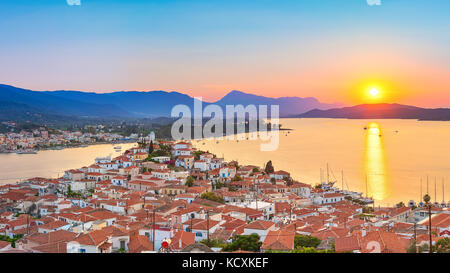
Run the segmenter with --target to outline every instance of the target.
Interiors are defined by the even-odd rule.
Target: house
[[[175,162],[175,166],[179,167],[183,167],[189,170],[192,169],[193,169],[194,163],[194,156],[188,155],[180,155],[182,156],[178,156]]]
[[[38,226],[38,232],[40,233],[44,233],[44,234],[52,232],[59,230],[68,230],[71,226],[72,225],[64,221],[56,220],[43,225]]]
[[[141,235],[134,235],[130,236],[130,241],[128,244],[129,253],[136,253],[149,252],[154,250],[153,248],[153,244],[147,236]]]
[[[270,178],[273,178],[277,180],[281,180],[286,179],[290,177],[290,173],[289,173],[285,171],[280,170],[278,171],[277,171],[273,173],[269,174]]]
[[[181,231],[177,231],[171,239],[171,244],[170,242],[169,248],[170,250],[179,252],[180,251],[189,245],[194,244],[195,242],[195,234],[191,232],[183,231],[185,230],[179,230]]]
[[[195,234],[195,241],[198,242],[207,239],[208,233],[211,234],[215,232],[220,226],[220,221],[216,221],[211,219],[207,220],[201,219],[191,219],[183,223],[183,230],[191,232]]]
[[[111,226],[98,230],[92,231],[88,233],[82,233],[72,241],[68,242],[66,246],[67,253],[109,253],[117,251],[122,250],[128,251],[128,247],[130,240],[130,236],[126,233],[116,227]]]
[[[203,172],[207,171],[209,169],[208,164],[205,160],[198,160],[194,162],[194,167],[192,168],[197,169]]]
[[[123,176],[114,176],[111,180],[112,184],[118,186],[122,186],[126,187],[126,184],[127,178]]]
[[[277,230],[277,229],[274,222],[270,221],[259,220],[250,223],[245,226],[243,235],[250,235],[254,233],[259,235],[261,240],[259,241],[264,242],[269,231],[273,231]]]
[[[283,230],[270,230],[266,235],[265,239],[263,242],[261,249],[265,251],[270,250],[286,251],[293,250],[294,246],[295,232]]]

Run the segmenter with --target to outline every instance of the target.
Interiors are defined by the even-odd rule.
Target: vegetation
[[[82,196],[83,195],[79,192],[74,192],[71,190],[71,186],[69,185],[67,189],[67,197],[72,198],[81,198]]]
[[[306,248],[310,247],[317,248],[318,244],[319,246],[321,242],[321,240],[315,237],[310,236],[296,235],[295,238],[294,243],[294,247],[297,248],[299,247]]]
[[[249,235],[238,235],[234,237],[233,242],[225,246],[222,250],[227,252],[231,252],[240,250],[247,251],[259,252],[262,245],[262,242],[260,242],[260,236],[256,234],[253,234]]]
[[[221,239],[205,239],[200,242],[201,243],[207,245],[208,247],[212,247],[223,248],[227,246],[227,242]]]
[[[221,197],[217,195],[213,192],[206,192],[208,193],[204,193],[199,197],[202,199],[208,200],[220,203],[225,203],[222,197]]]
[[[439,239],[435,245],[434,247],[434,251],[438,253],[450,253],[450,238],[446,237],[445,238]]]
[[[269,161],[268,161],[265,167],[265,173],[269,174],[274,173],[274,168],[271,160]]]
[[[194,178],[192,176],[188,176],[190,177],[187,177],[185,185],[189,187],[192,187],[194,184]]]
[[[17,240],[21,239],[24,235],[22,234],[16,234],[18,235],[14,235],[13,238],[11,238],[8,236],[4,235],[0,235],[0,241],[5,241],[10,242],[12,247],[15,248],[15,244]]]
[[[150,141],[149,150],[149,154],[153,153],[154,152],[153,141]]]

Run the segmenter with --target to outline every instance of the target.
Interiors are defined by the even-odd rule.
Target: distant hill
[[[20,110],[28,110],[44,115],[58,115],[67,116],[90,117],[95,117],[95,118],[108,116],[111,117],[129,117],[133,115],[117,105],[113,105],[100,101],[86,101],[76,100],[69,97],[58,96],[49,92],[40,92],[28,90],[6,85],[0,85],[0,100],[4,103],[10,103],[9,111],[14,111],[14,107],[16,104],[20,104]],[[2,108],[0,115],[5,113],[6,109]]]
[[[313,109],[328,109],[340,106],[337,104],[327,104],[319,102],[316,98],[310,97],[306,98],[294,97],[289,97],[273,98],[255,95],[246,93],[239,91],[234,90],[229,93],[221,99],[215,103],[223,107],[226,105],[233,105],[242,104],[244,107],[250,104],[259,105],[279,105],[280,113],[280,117],[286,117],[303,113]],[[270,112],[270,108],[268,111]]]
[[[450,109],[446,108],[430,109],[398,104],[364,104],[351,107],[337,108],[325,110],[314,109],[303,114],[295,116],[302,118],[334,118],[357,119],[410,119],[427,120],[446,121],[450,121]]]
[[[37,115],[57,117],[61,116],[68,117],[74,116],[84,118],[144,118],[169,117],[174,106],[180,104],[188,105],[193,110],[194,98],[178,92],[154,91],[145,92],[131,91],[123,91],[107,93],[99,93],[75,91],[35,91],[23,89],[7,85],[0,85],[0,100],[3,104],[9,106],[0,108],[0,118],[15,117],[12,113],[18,113],[29,112]],[[215,103],[223,107],[228,104],[236,105],[241,104],[245,106],[251,104],[280,105],[280,113],[282,117],[301,114],[312,109],[327,109],[338,106],[320,103],[316,98],[300,98],[296,97],[274,98],[263,97],[238,91],[233,91]],[[211,104],[205,102],[204,106]]]

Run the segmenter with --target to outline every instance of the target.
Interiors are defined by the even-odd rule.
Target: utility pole
[[[429,253],[433,253],[432,246],[432,232],[431,227],[432,229],[431,216],[431,205],[432,207],[430,200],[431,202],[431,197],[427,194],[426,194],[423,199],[426,204],[427,208],[428,206],[429,225],[428,227],[429,231]]]
[[[153,247],[154,251],[156,251],[155,248],[155,209],[153,209],[153,218],[152,216],[153,220],[152,223],[153,239],[152,237],[153,241]]]
[[[209,243],[209,211],[206,211],[207,217],[207,240]]]
[[[258,184],[256,184],[256,189],[255,198],[255,202],[256,210],[258,210]]]
[[[414,242],[416,251],[417,253],[417,233],[416,226],[417,224],[415,220],[414,222]]]

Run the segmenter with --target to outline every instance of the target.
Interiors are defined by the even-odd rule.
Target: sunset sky
[[[382,6],[369,6],[366,0],[128,0],[81,0],[81,6],[68,6],[66,0],[3,0],[0,7],[0,83],[36,90],[76,90],[102,92],[129,90],[157,90],[176,91],[202,97],[210,102],[219,99],[231,90],[238,90],[271,97],[292,96],[313,96],[324,102],[337,102],[350,105],[359,103],[392,102],[429,107],[450,107],[450,0],[381,0]],[[373,88],[379,91],[376,96],[368,96]]]

